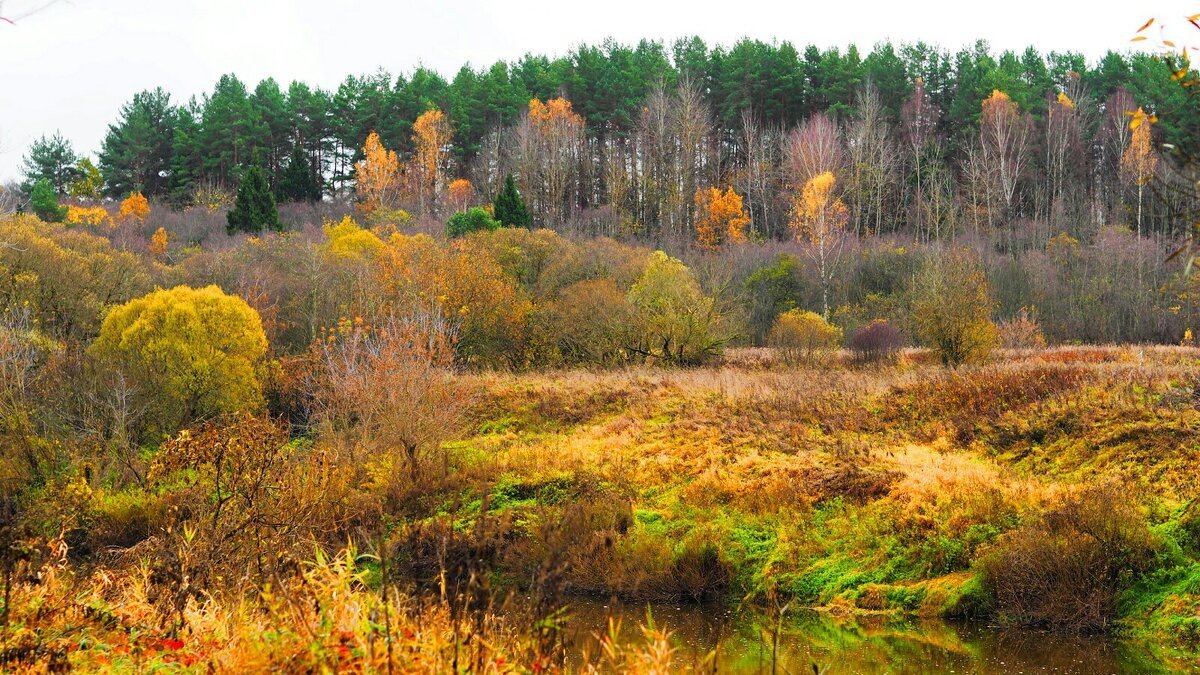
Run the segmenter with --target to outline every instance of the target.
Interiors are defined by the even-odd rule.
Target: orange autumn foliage
[[[526,320],[532,308],[530,301],[521,297],[516,286],[488,251],[462,240],[444,248],[427,235],[397,235],[393,236],[379,257],[378,286],[383,293],[385,312],[396,316],[436,315],[449,323],[453,334],[457,335],[456,356],[462,362],[495,366],[518,366],[513,361],[524,357],[523,341]]]
[[[86,225],[95,226],[107,224],[111,224],[111,219],[109,214],[105,208],[100,206],[89,207],[72,205],[68,205],[65,223],[72,225]]]
[[[582,128],[584,124],[584,119],[573,111],[571,102],[564,98],[557,98],[549,99],[544,103],[536,97],[529,101],[529,118],[537,130],[544,135],[550,135],[556,130],[563,127],[572,128]]]
[[[732,187],[726,188],[723,193],[718,187],[697,190],[693,198],[698,212],[698,219],[695,226],[698,245],[707,250],[715,250],[727,243],[741,244],[745,242],[745,227],[751,222],[743,206],[742,197],[735,192]]]
[[[429,196],[435,194],[441,182],[442,173],[449,157],[449,146],[452,139],[452,132],[449,121],[441,111],[435,108],[424,112],[413,124],[413,135],[414,153],[412,161],[415,174],[418,180],[418,195],[423,201]]]
[[[357,207],[361,212],[369,214],[382,207],[391,207],[399,182],[399,161],[396,153],[383,147],[377,132],[372,131],[368,136],[363,147],[364,158],[355,164],[356,191],[358,199]]]
[[[1154,178],[1157,172],[1158,160],[1152,149],[1151,138],[1151,125],[1140,122],[1131,125],[1131,135],[1129,144],[1122,155],[1121,164],[1122,171],[1129,180],[1138,185],[1144,185]],[[1134,115],[1134,120],[1142,120],[1147,116],[1140,107]]]
[[[447,201],[454,211],[460,211],[465,210],[475,195],[475,188],[469,180],[460,178],[451,182],[448,187]]]
[[[139,192],[134,192],[121,203],[118,216],[118,220],[125,222],[136,221],[140,223],[144,221],[151,211],[147,199]]]
[[[161,259],[165,257],[168,247],[168,235],[164,227],[159,227],[152,235],[149,245],[149,252],[156,258]]]

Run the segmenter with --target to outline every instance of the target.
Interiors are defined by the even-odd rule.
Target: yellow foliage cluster
[[[150,213],[150,208],[147,199],[139,192],[134,192],[121,203],[118,215],[118,220],[125,222],[144,222]]]
[[[325,222],[324,229],[327,239],[325,250],[333,256],[356,260],[365,260],[374,256],[385,246],[382,240],[372,232],[360,226],[347,214],[341,221],[335,224],[331,221]]]
[[[740,244],[745,242],[745,228],[751,221],[744,208],[742,198],[730,186],[722,192],[719,188],[712,187],[705,189],[697,190],[694,196],[694,202],[698,212],[696,226],[697,241],[702,248],[713,251],[726,243]]]
[[[85,225],[90,226],[111,225],[112,221],[111,217],[106,209],[101,206],[88,207],[84,206],[68,205],[65,222],[70,225]]]
[[[1158,161],[1151,144],[1151,125],[1140,122],[1148,117],[1140,107],[1133,116],[1135,124],[1131,122],[1131,135],[1129,144],[1123,153],[1121,164],[1123,172],[1136,184],[1140,186],[1144,185],[1153,179],[1157,172]]]
[[[257,372],[267,351],[267,342],[259,314],[239,297],[228,295],[214,284],[200,289],[183,286],[158,290],[114,308],[102,323],[99,335],[88,351],[105,362],[113,364],[135,379],[145,392],[154,392],[154,402],[162,429],[176,429],[195,419],[222,413],[259,409],[263,404],[263,396]]]
[[[848,209],[842,200],[834,195],[836,179],[832,172],[825,172],[815,176],[806,183],[802,191],[793,201],[793,219],[790,225],[797,236],[805,238],[815,245],[825,243],[844,227],[849,217]]]
[[[413,160],[416,168],[422,179],[422,187],[436,186],[439,176],[439,172],[446,160],[452,135],[449,119],[439,110],[435,108],[427,111],[418,117],[413,126],[413,141],[415,150]]]
[[[819,353],[836,350],[841,344],[843,333],[841,328],[831,325],[820,315],[814,312],[797,309],[792,309],[780,315],[777,319],[768,336],[768,344],[777,349],[784,362],[793,364],[810,361]]]

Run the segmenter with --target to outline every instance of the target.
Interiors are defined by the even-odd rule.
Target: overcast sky
[[[805,1],[762,0],[667,2],[659,0],[608,0],[576,2],[541,0],[395,2],[287,0],[64,0],[24,18],[20,17],[47,4],[47,0],[0,0],[0,16],[18,19],[15,26],[0,21],[0,181],[15,178],[29,143],[41,134],[60,130],[80,152],[94,154],[120,106],[139,90],[163,86],[177,102],[209,90],[222,73],[233,72],[250,86],[271,75],[284,86],[295,78],[332,89],[348,75],[383,69],[399,74],[423,63],[449,77],[466,61],[478,67],[499,59],[514,60],[527,52],[560,55],[581,42],[594,43],[610,36],[624,43],[697,34],[711,44],[731,44],[741,37],[843,47],[854,42],[865,52],[878,40],[923,41],[954,49],[983,37],[997,50],[1033,45],[1043,51],[1079,51],[1094,59],[1108,49],[1125,50],[1134,31],[1151,15],[1170,17],[1200,12],[1200,0],[1102,1],[1010,0],[998,2],[861,0]]]

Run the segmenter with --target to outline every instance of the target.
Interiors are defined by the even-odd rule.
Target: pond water
[[[764,613],[708,606],[656,605],[649,607],[656,627],[669,629],[678,665],[700,665],[713,651],[716,673],[825,673],[829,675],[844,673],[1133,673],[1200,672],[1200,662],[1164,659],[1152,645],[1137,645],[1107,636],[1074,636],[1034,630],[1004,629],[985,624],[875,616],[838,616],[811,610],[790,610],[780,624],[776,665],[773,672],[772,643],[776,622]],[[647,607],[624,607],[577,599],[570,604],[567,638],[576,663],[586,654],[597,654],[598,636],[607,630],[609,615],[620,617],[620,640],[641,641],[641,626],[645,624]],[[714,672],[711,662],[705,672]]]

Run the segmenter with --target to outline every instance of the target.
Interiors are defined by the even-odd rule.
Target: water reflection
[[[818,672],[832,674],[849,673],[1133,673],[1200,672],[1198,662],[1163,658],[1152,645],[1137,645],[1108,636],[1072,636],[1040,631],[998,628],[981,624],[875,616],[837,616],[809,610],[793,610],[781,624],[776,672],[796,674]],[[716,673],[772,673],[772,638],[775,622],[760,612],[737,612],[723,607],[656,605],[651,608],[655,624],[670,630],[680,665],[699,665],[714,651]],[[575,655],[597,653],[597,635],[606,630],[609,613],[622,618],[620,640],[641,640],[640,625],[645,622],[646,607],[624,607],[587,601],[574,601],[567,635]]]

